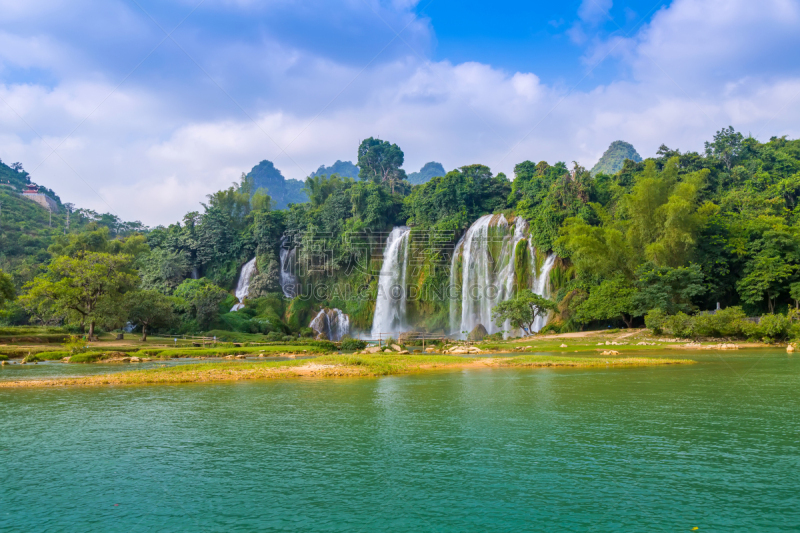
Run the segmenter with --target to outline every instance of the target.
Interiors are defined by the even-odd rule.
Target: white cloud
[[[186,84],[129,82],[114,90],[117,83],[91,70],[77,73],[51,87],[32,83],[0,84],[0,95],[25,121],[0,101],[0,156],[6,161],[22,161],[28,171],[38,166],[33,177],[76,204],[153,224],[178,221],[186,211],[198,209],[206,194],[225,186],[263,159],[271,159],[287,177],[301,179],[322,164],[354,159],[359,140],[375,135],[398,143],[406,153],[406,168],[412,171],[435,159],[449,168],[480,162],[511,175],[514,164],[524,160],[577,161],[590,167],[614,139],[631,141],[643,156],[653,155],[661,143],[684,150],[699,150],[715,131],[728,124],[764,139],[772,135],[800,136],[800,73],[789,58],[799,11],[797,2],[773,0],[762,10],[737,0],[728,2],[676,0],[633,37],[603,43],[593,50],[600,57],[609,53],[631,70],[630,78],[586,90],[549,86],[532,73],[510,73],[482,63],[424,62],[408,51],[375,62],[368,67],[314,53],[272,38],[231,42],[197,58],[245,109],[245,113],[203,74]],[[770,69],[768,62],[746,66],[772,54],[784,59],[782,67]],[[88,114],[93,113],[58,150],[58,155],[47,156]],[[258,87],[255,98],[240,97],[242,83]],[[24,61],[48,63],[49,50]]]

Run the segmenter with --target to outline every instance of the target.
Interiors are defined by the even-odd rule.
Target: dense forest
[[[394,226],[410,226],[412,252],[420,258],[408,280],[423,296],[409,301],[409,314],[418,330],[446,333],[449,302],[434,289],[448,284],[448,266],[454,244],[479,217],[495,212],[529,222],[531,245],[538,251],[557,254],[548,292],[553,308],[548,329],[562,331],[613,325],[648,326],[682,335],[701,332],[704,312],[720,307],[736,319],[764,315],[788,332],[791,312],[800,299],[800,141],[774,137],[765,144],[726,127],[705,144],[704,153],[682,152],[662,145],[655,156],[641,161],[630,145],[614,143],[594,173],[576,164],[524,161],[515,166],[513,179],[477,163],[446,172],[437,162],[429,164],[409,182],[400,146],[371,137],[358,145],[357,164],[339,161],[308,176],[300,191],[266,160],[229,188],[209,195],[201,211],[187,213],[179,223],[151,229],[85,210],[70,210],[50,191],[60,207],[55,214],[16,194],[32,179],[18,164],[0,167],[0,320],[6,324],[66,324],[78,329],[118,329],[130,321],[142,328],[180,332],[236,331],[278,337],[310,333],[307,324],[321,306],[345,310],[355,330],[366,331],[371,323],[385,236]],[[281,288],[282,255],[291,248],[301,287],[313,287],[288,296]],[[231,313],[240,268],[255,256],[256,270],[243,308]]]

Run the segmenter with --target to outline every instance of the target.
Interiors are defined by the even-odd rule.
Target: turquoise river
[[[443,372],[371,379],[294,379],[213,384],[131,387],[0,389],[0,531],[327,531],[692,531],[799,531],[800,523],[800,358],[777,350],[686,354],[699,360],[696,365],[619,369],[523,370],[493,369]]]

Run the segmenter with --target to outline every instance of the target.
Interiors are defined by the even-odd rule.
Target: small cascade
[[[296,247],[290,249],[287,244],[288,236],[283,236],[281,240],[280,253],[280,263],[279,282],[284,296],[288,298],[294,298],[298,293],[299,284],[297,276],[292,272],[296,261]]]
[[[247,296],[251,279],[256,270],[256,258],[249,261],[242,267],[235,294],[239,302],[231,308],[231,312],[234,312],[244,308],[244,300]]]
[[[541,270],[535,278],[533,292],[539,296],[550,297],[549,282],[549,275],[555,263],[556,255],[551,253],[546,259],[542,266]],[[536,318],[533,327],[533,331],[538,332],[547,324],[547,316],[541,317],[542,316]]]
[[[387,240],[383,255],[383,262],[379,276],[377,297],[371,332],[371,337],[376,338],[382,334],[397,334],[407,329],[406,316],[406,299],[407,293],[406,278],[409,255],[410,229],[406,227],[394,227]]]
[[[350,328],[349,316],[337,308],[327,309],[322,308],[308,326],[318,333],[323,333],[330,341],[339,341],[345,335],[349,334]]]

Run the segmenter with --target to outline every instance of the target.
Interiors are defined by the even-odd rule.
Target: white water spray
[[[339,341],[345,335],[349,334],[350,328],[349,316],[337,308],[331,309],[321,309],[308,326],[318,333],[324,333],[328,340],[335,341]]]
[[[407,294],[406,277],[409,253],[410,229],[406,227],[395,227],[390,234],[386,243],[383,256],[383,262],[380,273],[377,297],[371,333],[372,337],[376,338],[381,334],[394,334],[402,332],[407,328],[406,317],[406,298]]]
[[[240,309],[244,308],[243,300],[247,297],[249,290],[250,282],[256,269],[256,258],[249,261],[242,267],[235,294],[239,302],[231,308],[231,312],[237,311]]]
[[[284,236],[281,240],[280,253],[280,263],[279,282],[284,296],[288,298],[294,298],[298,293],[298,279],[292,270],[295,264],[296,248],[288,248],[287,243],[288,237]]]

